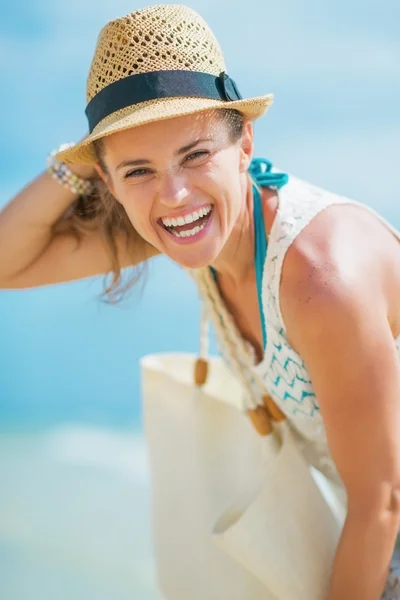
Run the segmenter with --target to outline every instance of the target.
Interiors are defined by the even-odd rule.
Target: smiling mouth
[[[185,218],[181,217],[177,219],[161,219],[161,224],[164,229],[176,237],[181,238],[194,236],[202,230],[207,224],[213,212],[213,205],[209,205],[201,209],[197,213],[196,211],[191,214],[186,216]]]

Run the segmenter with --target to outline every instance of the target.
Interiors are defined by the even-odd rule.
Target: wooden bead
[[[263,401],[266,408],[272,419],[278,422],[285,420],[286,416],[276,404],[272,398],[268,395],[264,395],[263,397]]]
[[[208,369],[209,365],[207,360],[201,358],[197,358],[195,365],[194,374],[194,379],[196,386],[200,386],[204,385],[207,379],[208,373]]]
[[[258,406],[254,409],[249,409],[248,414],[253,425],[256,430],[260,435],[265,436],[270,434],[274,431],[271,422],[270,417],[266,408],[262,406]]]

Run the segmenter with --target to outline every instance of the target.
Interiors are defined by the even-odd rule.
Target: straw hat
[[[273,102],[273,94],[247,99],[242,99],[235,83],[226,73],[226,66],[219,44],[205,21],[193,9],[180,5],[161,5],[147,7],[110,22],[100,32],[87,83],[87,114],[90,134],[76,145],[57,154],[57,159],[65,162],[93,164],[97,159],[92,142],[115,132],[155,121],[199,112],[212,108],[235,108],[252,120],[261,116]]]

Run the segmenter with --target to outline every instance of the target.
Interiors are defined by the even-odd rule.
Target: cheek
[[[150,229],[152,228],[152,224],[150,220],[150,215],[143,205],[139,206],[135,206],[131,204],[124,207],[130,221],[137,232],[144,237],[147,237],[146,233],[148,234]]]
[[[231,151],[217,156],[215,161],[211,162],[208,169],[204,180],[209,187],[216,199],[225,202],[225,198],[233,199],[228,202],[227,210],[234,208],[231,204],[237,204],[238,198],[240,196],[241,182],[240,174],[237,163],[237,156]]]
[[[139,234],[146,239],[147,239],[152,228],[154,230],[153,224],[151,220],[151,215],[153,203],[151,199],[147,197],[145,193],[138,193],[137,190],[133,191],[129,190],[124,190],[124,193],[119,196],[119,202],[124,209],[132,225]]]

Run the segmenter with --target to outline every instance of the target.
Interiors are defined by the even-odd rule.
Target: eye
[[[202,150],[204,151],[197,151],[189,155],[185,158],[185,162],[189,161],[190,162],[197,160],[195,159],[203,158],[209,155],[209,153],[210,152]]]
[[[147,169],[143,168],[138,168],[140,169],[135,169],[131,171],[128,171],[124,176],[125,179],[132,178],[139,178],[149,174],[151,172]]]

